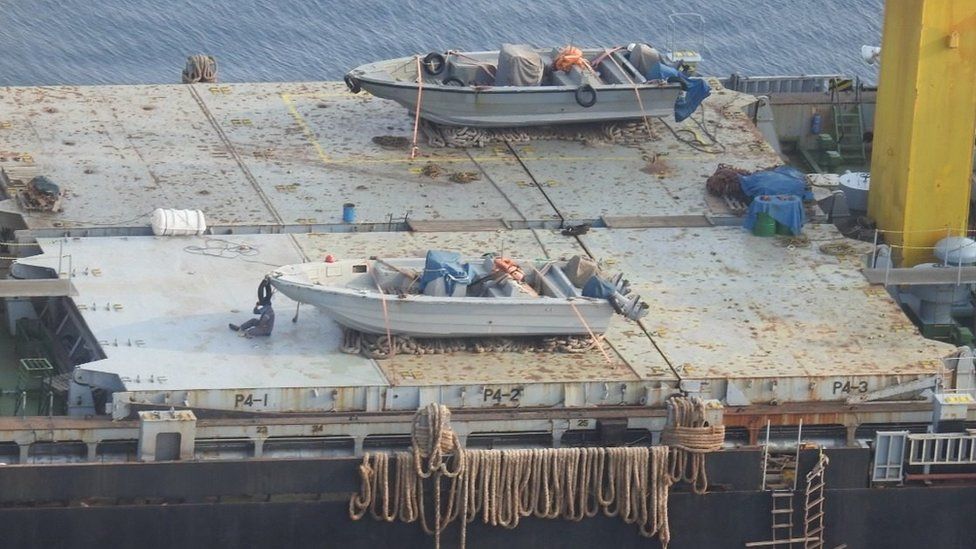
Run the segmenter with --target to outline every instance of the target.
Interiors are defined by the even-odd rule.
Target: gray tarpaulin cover
[[[529,46],[523,45],[503,44],[500,49],[495,81],[495,86],[539,86],[543,76],[544,65],[539,54]]]
[[[658,51],[652,47],[646,44],[636,44],[628,56],[628,60],[641,75],[647,75],[655,65],[660,62],[660,55]]]

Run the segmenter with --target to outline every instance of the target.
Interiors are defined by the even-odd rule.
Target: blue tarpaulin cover
[[[770,196],[764,195],[755,198],[749,207],[743,226],[751,231],[755,226],[758,214],[764,212],[771,216],[774,220],[789,227],[793,235],[799,235],[805,222],[803,203],[797,195],[776,195]]]
[[[807,187],[805,176],[802,172],[788,166],[781,166],[776,168],[747,175],[741,176],[740,181],[742,192],[751,197],[756,197],[762,195],[795,195],[801,197],[805,200],[814,200],[813,193]]]
[[[585,283],[581,293],[585,297],[608,299],[615,294],[615,288],[611,283],[596,275],[594,275]]]
[[[653,80],[665,80],[676,77],[683,85],[685,93],[675,101],[675,121],[680,122],[688,118],[710,94],[710,88],[704,79],[688,77],[678,70],[658,61],[651,69],[646,78]]]
[[[445,288],[448,295],[452,295],[457,282],[468,284],[471,282],[471,272],[468,265],[460,263],[460,253],[435,250],[429,250],[426,255],[425,266],[420,282],[420,290],[424,290],[429,282],[443,278],[445,283]]]

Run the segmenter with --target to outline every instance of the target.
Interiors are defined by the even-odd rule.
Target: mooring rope
[[[661,443],[670,447],[671,456],[670,463],[670,475],[673,482],[684,481],[688,483],[696,494],[704,494],[709,486],[705,466],[705,454],[719,450],[723,447],[725,436],[725,425],[709,425],[705,417],[705,402],[697,397],[676,396],[669,399],[668,404],[672,410],[674,421],[662,432]]]
[[[392,474],[390,454],[368,453],[360,466],[361,490],[350,499],[350,518],[358,521],[368,512],[377,520],[419,522],[425,532],[435,536],[435,546],[439,548],[442,531],[461,517],[461,548],[466,544],[466,524],[479,519],[485,524],[514,530],[525,517],[569,520],[577,522],[601,513],[609,517],[620,517],[625,523],[637,525],[641,536],[658,537],[665,548],[670,540],[667,504],[671,483],[668,447],[652,447],[474,450],[466,451],[465,468],[448,482],[446,497],[441,486],[441,473],[432,473],[435,511],[425,510],[425,480],[416,473],[418,465],[412,452],[396,452]]]
[[[564,353],[577,354],[589,352],[596,344],[591,336],[487,337],[430,338],[415,338],[399,334],[392,334],[392,347],[389,336],[364,333],[344,327],[340,351],[347,354],[359,354],[377,360],[388,359],[392,354],[414,355],[418,356],[427,355],[450,354],[463,352],[479,354],[508,352],[521,353]]]
[[[456,520],[460,520],[460,547],[466,545],[466,525],[480,517],[482,523],[511,529],[517,527],[522,518],[532,517],[578,521],[601,514],[620,517],[625,523],[637,525],[640,534],[646,537],[658,536],[663,547],[669,544],[668,497],[673,480],[669,463],[670,450],[667,446],[647,447],[476,450],[464,450],[449,424],[450,412],[445,406],[432,404],[416,414],[412,437],[413,451],[394,453],[392,475],[390,454],[368,452],[360,466],[361,488],[350,500],[349,513],[352,520],[360,520],[368,511],[376,520],[419,522],[423,530],[435,537],[435,547],[440,547],[440,536],[444,529]],[[425,483],[432,483],[434,511],[425,508]],[[447,496],[442,495],[442,482],[446,478]]]
[[[197,54],[187,58],[186,64],[182,74],[182,84],[202,82],[207,83],[217,83],[217,63],[215,57],[202,54]]]
[[[418,133],[420,126],[420,116],[423,92],[423,75],[420,55],[416,56],[417,82],[417,103],[415,111],[415,116],[411,149],[409,158],[412,160],[416,157],[419,151],[418,142]]]

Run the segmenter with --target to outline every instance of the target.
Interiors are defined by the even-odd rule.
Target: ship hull
[[[2,484],[0,519],[5,547],[49,547],[70,548],[139,547],[147,549],[179,547],[266,547],[315,548],[434,547],[434,542],[416,523],[384,522],[367,517],[355,522],[348,517],[348,496],[359,489],[357,468],[362,460],[351,458],[214,462],[48,465],[13,466],[0,469]],[[831,449],[826,492],[826,547],[848,546],[862,548],[968,547],[976,536],[976,522],[965,519],[976,513],[976,487],[896,487],[881,489],[867,487],[866,469],[871,461],[868,449]],[[748,542],[770,540],[770,493],[758,489],[761,451],[754,449],[711,454],[707,460],[712,491],[702,496],[674,490],[669,499],[670,547],[741,548]],[[660,548],[660,541],[639,536],[635,525],[626,524],[618,517],[599,516],[577,522],[526,518],[514,529],[487,526],[478,520],[468,526],[467,547],[474,549],[502,546],[513,549],[545,547],[590,548],[595,547]],[[443,533],[442,546],[456,548],[460,536],[455,524]],[[794,521],[802,535],[800,503]],[[816,452],[806,452],[806,462],[813,462]]]

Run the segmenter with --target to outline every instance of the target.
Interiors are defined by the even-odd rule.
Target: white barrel
[[[206,224],[203,212],[199,210],[182,210],[158,208],[152,212],[151,223],[153,234],[159,236],[178,236],[201,235],[206,231]]]
[[[861,211],[866,211],[868,207],[868,195],[870,188],[870,174],[866,172],[851,172],[849,171],[839,177],[839,184],[840,188],[844,193],[847,200],[847,204],[849,209]]]

